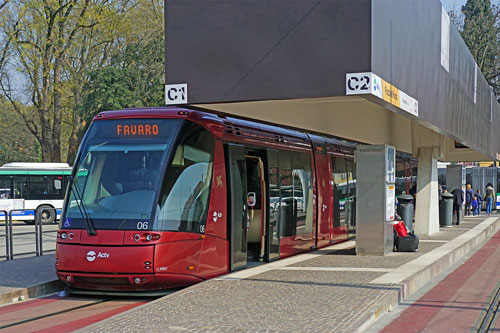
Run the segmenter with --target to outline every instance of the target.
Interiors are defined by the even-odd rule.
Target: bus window
[[[11,181],[10,176],[0,176],[0,199],[10,199],[11,197]]]
[[[59,176],[51,176],[53,175],[45,176],[35,176],[31,175],[29,178],[29,196],[30,200],[56,199],[60,199],[63,195],[61,186],[58,190],[54,185]],[[60,179],[59,184],[60,186]]]
[[[12,176],[13,192],[12,194],[11,192],[11,198],[18,199],[22,198],[27,199],[29,199],[28,192],[28,177],[26,176]]]

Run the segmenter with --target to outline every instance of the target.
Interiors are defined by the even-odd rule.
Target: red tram
[[[328,138],[249,121],[181,108],[149,108],[102,112],[95,117],[81,144],[66,197],[58,233],[56,256],[57,276],[72,288],[117,291],[150,291],[190,285],[246,266],[251,262],[268,262],[348,239],[355,232],[356,183],[354,157],[355,145]],[[398,158],[401,184],[407,191],[414,179],[414,160]]]

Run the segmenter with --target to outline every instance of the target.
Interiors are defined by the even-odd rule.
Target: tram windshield
[[[126,119],[124,120],[102,120],[93,123],[82,146],[73,181],[67,195],[61,227],[66,228],[91,228],[90,225],[96,229],[178,231],[204,233],[208,208],[213,160],[214,139],[206,129],[194,123],[177,119]]]
[[[151,221],[154,202],[160,187],[161,179],[169,153],[172,149],[173,142],[181,122],[179,119],[123,119],[95,121],[91,126],[82,145],[73,180],[68,192],[61,224],[65,228],[85,228],[85,219],[90,219],[97,229],[121,229],[128,230],[147,229]]]

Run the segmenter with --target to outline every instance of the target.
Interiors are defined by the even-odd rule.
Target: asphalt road
[[[28,225],[22,222],[14,222],[13,227],[13,248],[14,258],[26,257],[35,255],[36,248],[35,239],[35,225]],[[56,235],[57,228],[57,224],[53,224],[49,225],[43,225],[42,228],[43,233],[42,238],[42,248],[44,252],[55,251],[57,234]],[[5,260],[6,252],[5,224],[0,222],[0,260]]]

